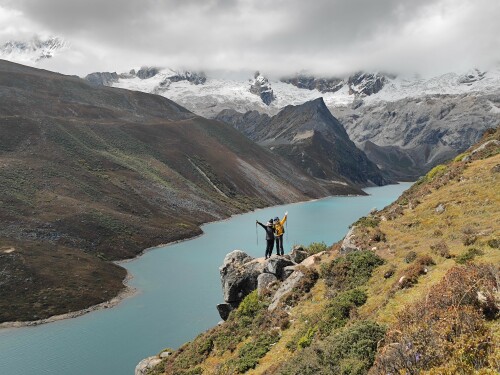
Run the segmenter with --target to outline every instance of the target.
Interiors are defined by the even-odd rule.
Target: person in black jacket
[[[268,259],[272,255],[274,244],[274,230],[273,221],[271,218],[265,225],[258,221],[255,222],[261,226],[261,227],[265,229],[266,233],[266,244],[265,259]]]

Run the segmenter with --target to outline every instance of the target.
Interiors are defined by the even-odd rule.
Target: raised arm
[[[265,225],[264,225],[258,221],[255,222],[258,224],[265,229],[266,229]]]
[[[283,218],[280,222],[281,225],[284,225],[285,221],[286,223],[288,212],[285,212],[285,214]]]

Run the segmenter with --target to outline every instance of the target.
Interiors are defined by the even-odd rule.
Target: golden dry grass
[[[438,282],[447,271],[456,264],[454,258],[446,259],[432,253],[431,246],[441,240],[447,244],[452,255],[456,256],[464,252],[467,248],[474,247],[483,251],[484,255],[476,257],[477,262],[487,259],[488,263],[500,264],[500,251],[487,246],[488,239],[500,238],[500,188],[498,173],[491,173],[492,168],[500,163],[500,155],[471,163],[460,178],[452,181],[428,195],[423,202],[413,209],[405,209],[403,215],[392,221],[381,221],[380,230],[387,235],[387,241],[384,246],[378,253],[397,269],[393,277],[384,280],[383,275],[388,266],[384,266],[375,271],[368,288],[369,301],[360,309],[360,316],[373,318],[382,323],[392,323],[396,315],[405,305],[422,297],[432,285]],[[404,261],[404,257],[408,251],[415,251],[418,255],[429,254],[437,264],[430,267],[428,274],[420,277],[417,285],[412,288],[400,290],[391,295],[396,281],[403,275],[403,270],[407,265]],[[476,242],[470,246],[464,245],[464,238],[469,231],[473,231],[477,236]],[[446,210],[439,215],[435,209],[439,204],[443,204]]]

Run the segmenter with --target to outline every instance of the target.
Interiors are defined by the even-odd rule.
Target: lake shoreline
[[[129,281],[133,279],[133,275],[127,271],[126,277],[122,280],[124,287],[118,294],[105,301],[95,305],[92,305],[86,308],[62,314],[51,316],[47,318],[31,321],[13,321],[0,323],[0,330],[30,327],[51,323],[63,320],[77,318],[92,312],[115,307],[121,303],[125,299],[135,296],[139,291],[128,285]],[[235,217],[270,208],[274,206],[262,207],[248,211],[234,214],[219,220],[208,221],[199,225],[201,232],[180,239],[146,248],[135,256],[131,258],[113,261],[114,264],[119,265],[133,261],[139,258],[148,252],[198,238],[204,235],[203,226],[214,223],[228,221]],[[316,198],[290,203],[282,203],[273,207],[276,207],[283,205],[291,205],[309,203],[333,197],[358,197],[363,195],[349,195],[332,195],[320,198]]]

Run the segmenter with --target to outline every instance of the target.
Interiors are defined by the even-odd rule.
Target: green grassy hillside
[[[344,254],[340,243],[333,246],[329,251],[315,255],[316,261],[305,270],[306,276],[296,288],[281,299],[280,307],[272,312],[267,310],[274,288],[261,298],[255,292],[249,295],[224,323],[200,335],[162,360],[150,374],[283,374],[497,374],[500,370],[500,193],[500,130],[487,133],[481,143],[449,163],[435,168],[417,182],[393,204],[354,223],[352,241],[359,250]],[[313,245],[309,251],[313,252],[319,245]]]

